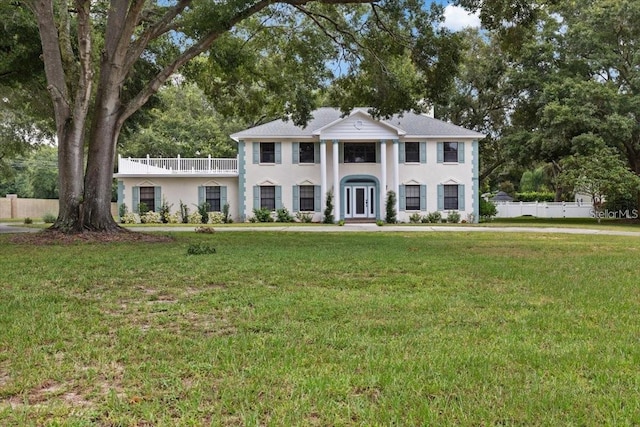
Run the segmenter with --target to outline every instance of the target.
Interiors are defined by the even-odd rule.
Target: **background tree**
[[[636,193],[640,188],[640,177],[629,169],[619,155],[612,148],[603,146],[597,149],[590,155],[579,154],[566,158],[563,163],[564,169],[559,178],[575,192],[588,195],[592,198],[594,211],[599,223],[601,218],[599,214],[604,206],[604,201],[609,198],[624,198]]]
[[[149,155],[153,157],[198,157],[202,156],[223,157],[234,157],[237,150],[229,135],[243,128],[243,124],[233,119],[227,119],[217,112],[199,87],[195,83],[178,82],[164,87],[157,94],[158,100],[152,108],[145,112],[145,120],[134,122],[126,134],[121,137],[119,143],[120,147],[119,151],[123,156],[142,157]]]

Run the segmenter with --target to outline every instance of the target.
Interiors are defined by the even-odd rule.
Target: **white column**
[[[380,175],[380,212],[378,212],[378,218],[384,219],[385,215],[382,214],[385,212],[386,201],[387,183],[387,173],[386,144],[386,140],[380,140],[380,166],[381,170]]]
[[[396,203],[395,208],[396,212],[399,212],[399,188],[400,184],[399,175],[399,140],[393,140],[392,153],[392,159],[393,163],[392,167],[393,177],[393,190],[396,195]]]
[[[321,211],[323,212],[326,205],[327,180],[327,160],[326,141],[321,139],[320,144],[320,159],[321,181]]]
[[[340,221],[340,192],[339,169],[339,140],[333,140],[333,183],[334,217],[335,221]]]

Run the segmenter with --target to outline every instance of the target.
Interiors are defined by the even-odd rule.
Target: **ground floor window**
[[[444,210],[457,210],[459,207],[459,201],[458,196],[459,192],[458,189],[458,185],[444,185]]]
[[[300,186],[299,191],[300,211],[315,211],[315,186],[309,185],[304,186]]]
[[[275,211],[275,186],[260,186],[260,209],[268,209],[271,211]]]
[[[139,206],[138,206],[140,213],[144,213],[148,211],[155,211],[156,206],[155,205],[155,187],[139,187]]]
[[[405,188],[405,210],[420,210],[420,185],[406,185]]]
[[[220,186],[207,186],[205,192],[206,196],[205,200],[209,207],[209,210],[213,212],[221,212],[221,191]]]

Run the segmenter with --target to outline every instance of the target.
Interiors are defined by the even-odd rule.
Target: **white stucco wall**
[[[467,220],[477,203],[473,185],[473,145],[471,140],[464,141],[459,138],[451,141],[464,142],[465,163],[437,163],[437,144],[446,140],[440,139],[426,140],[426,163],[398,163],[398,183],[394,183],[393,141],[386,140],[386,191],[381,192],[378,207],[379,217],[385,218],[385,203],[384,196],[388,190],[397,190],[397,185],[416,185],[423,184],[427,186],[427,203],[425,211],[418,211],[422,215],[438,210],[437,185],[442,184],[460,184],[465,186],[465,209],[460,211],[461,219]],[[244,215],[247,219],[253,215],[253,185],[281,185],[283,206],[292,212],[293,200],[293,185],[321,185],[321,164],[292,164],[292,142],[306,142],[301,140],[283,140],[271,141],[262,139],[245,141],[246,172],[245,177],[245,208]],[[253,164],[253,144],[261,142],[281,142],[281,164]],[[369,175],[375,177],[381,185],[383,173],[381,163],[339,163],[339,180],[351,175]],[[326,144],[326,174],[327,190],[340,189],[340,182],[334,183],[334,168],[333,143],[330,139]],[[408,222],[410,215],[417,211],[398,211],[398,221]],[[322,220],[322,211],[314,216],[314,220],[318,221]],[[445,218],[448,212],[441,211]],[[334,190],[334,197],[338,196],[338,192]],[[376,140],[359,142],[380,142]]]
[[[133,210],[132,187],[136,186],[160,186],[162,195],[172,205],[171,212],[179,212],[181,201],[189,207],[190,212],[196,211],[198,203],[198,186],[227,186],[227,201],[230,206],[230,215],[236,222],[239,217],[237,199],[238,201],[238,177],[136,177],[134,178],[117,178],[124,183],[124,202],[127,206],[130,212]]]

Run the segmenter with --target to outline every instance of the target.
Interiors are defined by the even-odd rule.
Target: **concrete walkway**
[[[380,226],[368,224],[346,224],[342,226],[308,226],[300,225],[292,226],[288,225],[264,227],[254,226],[223,226],[219,227],[213,226],[216,232],[268,231],[273,232],[460,232],[515,233],[555,233],[589,235],[611,235],[640,237],[640,231],[605,230],[601,229],[553,227],[523,227],[519,226],[507,227],[459,226],[389,225]],[[142,232],[159,231],[167,232],[176,231],[193,231],[198,226],[163,227],[130,227],[129,230]]]
[[[274,232],[331,232],[335,233],[346,232],[474,232],[497,233],[552,233],[586,235],[603,235],[640,237],[640,231],[624,231],[620,230],[580,228],[546,227],[528,227],[522,226],[504,227],[470,226],[458,225],[460,226],[390,225],[380,226],[368,224],[346,224],[342,226],[312,226],[298,225],[294,226],[288,225],[263,227],[259,226],[213,226],[216,232],[241,232],[245,231]],[[145,232],[184,232],[194,231],[197,225],[186,225],[184,226],[128,227],[130,231]],[[39,228],[31,228],[21,227],[19,223],[0,223],[0,234],[7,233],[13,233],[36,232],[42,230]]]

